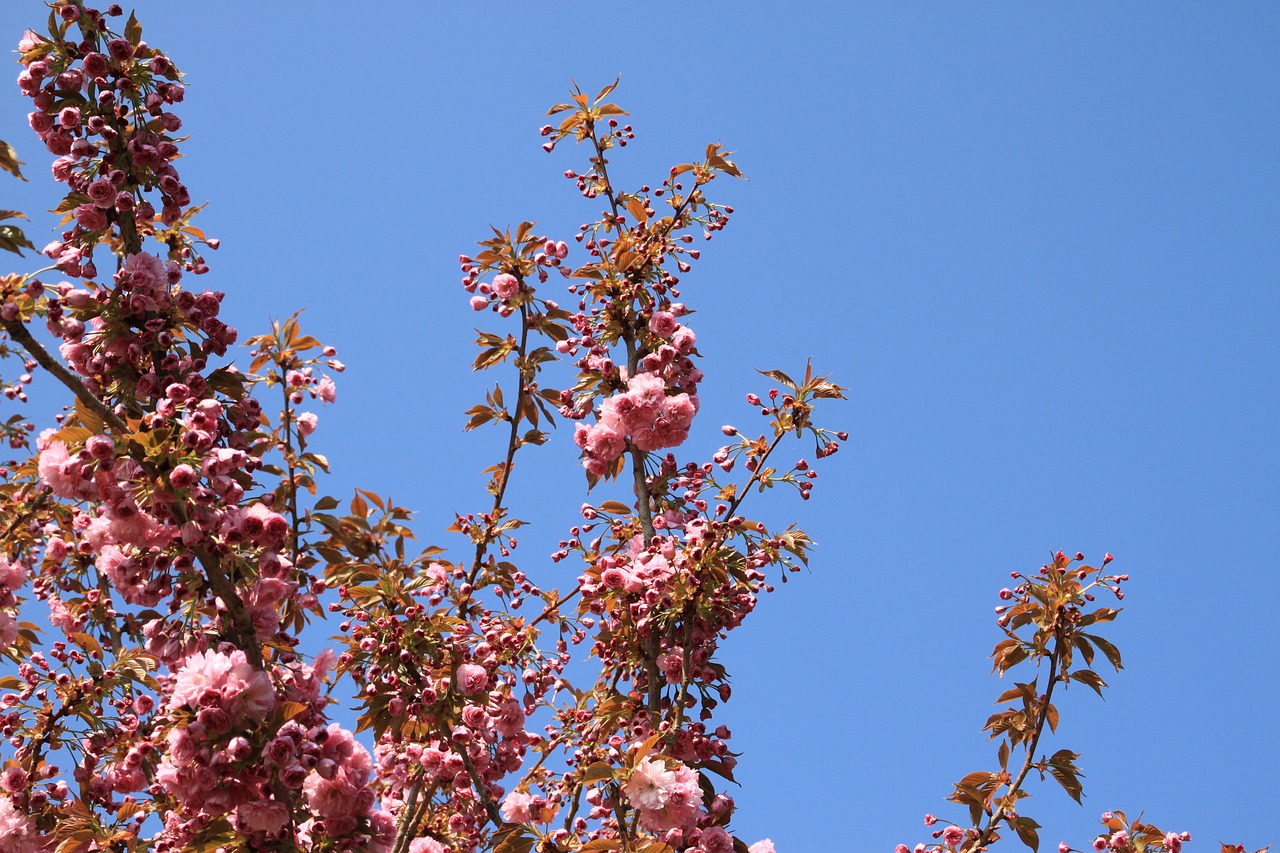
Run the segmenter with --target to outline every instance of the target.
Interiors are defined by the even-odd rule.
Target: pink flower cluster
[[[17,80],[20,90],[34,102],[28,121],[48,150],[59,158],[53,164],[54,179],[67,183],[72,192],[89,199],[72,210],[75,228],[43,250],[68,275],[93,278],[92,247],[113,221],[128,221],[134,229],[148,229],[156,216],[155,207],[143,197],[146,190],[159,189],[162,223],[173,226],[192,200],[173,163],[180,154],[175,135],[183,123],[169,108],[186,97],[176,69],[165,55],[144,43],[111,36],[103,12],[66,3],[61,9],[74,9],[82,34],[93,34],[70,50],[29,30],[18,45],[24,67]],[[205,266],[187,250],[187,268],[203,273]],[[146,122],[136,126],[131,116],[146,116]],[[113,4],[106,15],[120,14],[119,4]]]
[[[577,425],[574,441],[583,450],[583,463],[587,470],[598,476],[607,472],[611,463],[624,453],[628,436],[636,448],[647,452],[675,446],[685,442],[693,418],[699,407],[698,396],[683,392],[668,396],[665,382],[655,374],[645,373],[629,379],[626,391],[609,398],[602,406],[597,424],[589,428],[582,424]]]
[[[208,651],[192,655],[177,672],[169,701],[170,708],[176,709],[184,706],[202,713],[208,710],[211,717],[220,718],[225,714],[227,726],[242,726],[251,722],[261,722],[275,706],[275,691],[268,674],[251,666],[242,650],[236,649],[230,652]]]
[[[641,825],[652,831],[691,828],[704,813],[701,807],[702,795],[698,781],[698,773],[685,765],[673,761],[674,770],[664,760],[645,758],[636,765],[622,790],[629,803],[638,810]],[[731,841],[728,850],[733,850]]]
[[[16,607],[18,603],[16,592],[25,586],[28,576],[28,571],[22,564],[0,557],[0,642],[7,647],[12,645],[18,636],[18,629]]]
[[[0,849],[5,853],[43,853],[51,848],[52,838],[39,832],[26,815],[16,809],[8,796],[0,795]]]

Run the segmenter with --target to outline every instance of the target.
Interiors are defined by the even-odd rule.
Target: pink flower
[[[315,413],[309,412],[303,412],[297,416],[297,425],[298,433],[303,436],[308,436],[315,432],[318,422],[318,417]]]
[[[510,274],[504,273],[495,277],[492,284],[493,292],[502,299],[509,299],[515,296],[520,290],[520,282],[516,277]]]
[[[240,832],[260,831],[273,835],[279,832],[289,820],[289,810],[284,804],[273,800],[255,800],[237,806],[234,823]]]
[[[87,231],[98,231],[107,228],[107,219],[100,208],[94,204],[83,204],[74,209],[74,216],[79,225]]]
[[[265,672],[253,669],[243,651],[237,649],[228,654],[215,651],[199,652],[189,657],[176,674],[170,707],[185,705],[192,708],[202,707],[208,700],[217,704],[239,724],[248,721],[262,721],[275,706],[275,692],[269,676]]]
[[[963,830],[956,826],[948,826],[942,833],[944,843],[952,847],[957,847],[964,839],[965,834]]]
[[[749,846],[748,849],[749,853],[776,853],[773,842],[769,839],[764,839]]]
[[[458,667],[456,683],[459,691],[465,695],[473,695],[486,689],[488,682],[488,672],[482,667],[475,664],[463,664]]]
[[[92,182],[87,189],[86,192],[97,207],[106,209],[114,207],[117,193],[114,185],[108,179],[99,179]]]
[[[636,765],[628,781],[623,787],[623,792],[631,804],[639,810],[659,810],[666,805],[669,791],[676,783],[675,773],[667,769],[663,761],[651,759],[645,759]]]
[[[44,840],[26,815],[15,809],[9,797],[0,795],[0,848],[6,853],[36,853],[49,849]]]
[[[53,441],[39,453],[37,467],[40,478],[59,496],[71,498],[96,496],[96,487],[92,481],[85,481],[80,476],[81,467],[78,462],[72,459],[65,444],[60,441]]]
[[[316,393],[319,398],[325,404],[329,404],[335,402],[336,398],[336,387],[333,381],[329,377],[325,376],[319,382],[316,389]]]
[[[530,794],[516,790],[510,793],[504,801],[501,807],[501,813],[504,819],[513,823],[529,823],[534,822],[529,808],[534,799]]]
[[[20,53],[25,53],[45,40],[31,29],[27,29],[20,40],[17,48]]]
[[[674,770],[669,769],[663,760],[646,759],[637,764],[623,790],[624,796],[639,810],[641,825],[652,831],[658,832],[691,826],[699,815],[704,814],[701,808],[702,797],[697,772],[678,762]]]
[[[664,311],[658,311],[653,313],[649,325],[650,330],[656,335],[664,339],[669,339],[681,325],[672,313]]]
[[[733,853],[734,846],[732,837],[722,826],[710,826],[703,830],[699,843],[700,847],[708,853]]]
[[[438,841],[432,838],[417,838],[412,841],[409,846],[408,853],[445,853],[445,847]]]

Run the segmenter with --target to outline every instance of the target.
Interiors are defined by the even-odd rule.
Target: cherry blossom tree
[[[495,428],[504,450],[487,469],[489,504],[448,520],[462,547],[418,549],[406,510],[368,488],[341,502],[323,492],[328,459],[316,450],[317,408],[336,401],[337,351],[301,331],[297,314],[246,340],[220,318],[224,294],[197,285],[219,243],[195,224],[199,210],[180,174],[182,73],[117,3],[98,11],[77,0],[56,0],[45,28],[21,36],[19,88],[33,102],[30,123],[65,190],[61,238],[39,250],[50,266],[0,278],[1,354],[21,367],[4,394],[18,403],[37,376],[69,391],[69,406],[48,425],[10,416],[1,429],[18,458],[0,471],[0,633],[9,670],[1,678],[0,851],[373,851],[377,853],[580,851],[772,853],[773,843],[735,835],[728,676],[718,650],[778,580],[807,563],[811,542],[799,527],[748,518],[759,492],[786,488],[808,501],[821,464],[848,436],[818,425],[819,401],[843,399],[843,388],[813,369],[763,371],[762,387],[745,398],[759,427],[721,427],[723,446],[705,460],[685,446],[696,428],[702,382],[696,327],[681,293],[705,242],[729,224],[734,210],[714,200],[713,184],[742,174],[719,144],[632,191],[612,181],[610,160],[635,134],[610,85],[551,106],[543,148],[584,153],[564,178],[606,212],[571,235],[546,235],[530,222],[494,232],[458,261],[469,304],[495,326],[478,334],[474,368],[501,377],[467,413],[467,429]],[[1018,810],[1033,771],[1081,797],[1075,752],[1042,750],[1058,719],[1054,688],[1073,682],[1103,690],[1094,662],[1120,669],[1120,652],[1098,632],[1120,612],[1095,603],[1096,593],[1120,598],[1126,576],[1061,554],[1000,592],[995,671],[1034,666],[1038,675],[1005,691],[986,728],[997,741],[997,768],[964,776],[951,798],[968,811],[916,849],[978,851],[1011,833],[1035,849],[1038,824]],[[506,497],[520,457],[548,441],[553,423],[571,422],[588,497],[551,560],[517,558],[520,519]],[[1093,849],[1174,851],[1190,837],[1109,812]],[[36,250],[5,210],[0,248]],[[354,732],[332,718],[336,694],[360,706]],[[1,144],[0,167],[21,178],[16,149]],[[786,463],[797,439],[812,455]]]

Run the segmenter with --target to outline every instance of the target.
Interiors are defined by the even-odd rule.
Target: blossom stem
[[[1024,762],[1016,778],[1009,787],[1010,796],[1017,793],[1034,763],[1034,754],[1048,719],[1051,698],[1057,679],[1059,657],[1063,652],[1065,645],[1060,634],[1055,633],[1055,646],[1050,658],[1048,680],[1045,692],[1042,697],[1039,711],[1031,739],[1027,747]],[[1005,817],[1008,811],[1008,804],[1001,804],[991,815],[986,825],[981,831],[972,850],[977,851],[985,850],[999,824]]]

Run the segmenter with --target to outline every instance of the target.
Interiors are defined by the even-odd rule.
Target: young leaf
[[[26,181],[26,179],[21,173],[20,166],[25,164],[17,158],[16,151],[10,144],[0,139],[0,168],[21,180]]]

